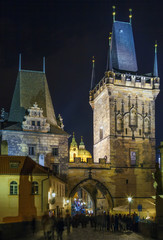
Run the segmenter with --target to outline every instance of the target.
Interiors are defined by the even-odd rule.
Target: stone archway
[[[101,182],[99,180],[92,178],[87,178],[85,179],[84,179],[75,184],[71,190],[70,188],[69,194],[68,194],[71,199],[80,187],[84,188],[90,195],[92,199],[94,204],[95,213],[96,215],[97,203],[97,194],[99,190],[104,197],[105,195],[105,200],[107,201],[109,208],[109,209],[113,209],[114,205],[113,199],[111,194],[107,187]]]

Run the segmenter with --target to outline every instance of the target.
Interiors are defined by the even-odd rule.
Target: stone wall
[[[35,154],[30,156],[34,161],[38,162],[39,160],[39,155],[42,154],[45,156],[45,165],[49,167],[51,163],[59,162],[60,159],[67,159],[68,161],[68,137],[63,135],[57,135],[48,133],[44,133],[20,131],[11,131],[3,130],[2,133],[2,141],[7,141],[8,145],[8,155],[19,156],[25,156],[29,155],[29,147],[33,145],[35,152]],[[55,148],[53,147],[58,147],[59,155],[57,156],[53,156],[52,153],[52,148]]]

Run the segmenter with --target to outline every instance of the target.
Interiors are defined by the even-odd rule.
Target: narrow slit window
[[[103,138],[103,128],[100,128],[100,140],[104,139]]]

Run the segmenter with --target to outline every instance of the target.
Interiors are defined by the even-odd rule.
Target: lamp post
[[[129,207],[129,215],[131,215],[131,207],[132,197],[128,197]]]

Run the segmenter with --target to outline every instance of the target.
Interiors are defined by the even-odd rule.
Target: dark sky
[[[89,0],[57,0],[46,1],[37,0],[27,1],[23,0],[19,1],[0,0],[0,75],[1,79],[0,96],[0,108],[4,107],[6,111],[9,111],[18,71],[18,53],[22,53],[22,69],[42,70],[42,57],[46,56],[46,73],[56,115],[61,114],[64,120],[65,130],[69,133],[75,132],[78,143],[82,134],[87,149],[92,152],[93,137],[92,126],[92,110],[89,104],[89,95],[92,65],[91,61],[93,54],[96,59],[95,69],[96,75],[96,83],[98,83],[103,76],[106,68],[106,62],[108,46],[108,35],[112,28],[112,5],[116,5],[116,19],[122,21],[128,21],[128,8],[133,8],[133,17],[132,21],[139,73],[148,73],[153,71],[154,53],[154,43],[157,38],[158,44],[158,57],[159,75],[162,81],[163,71],[162,67],[163,59],[163,4],[162,0],[121,0],[117,1]],[[156,101],[156,131],[157,145],[163,138],[163,114],[162,110],[163,98],[163,91],[162,89]]]

